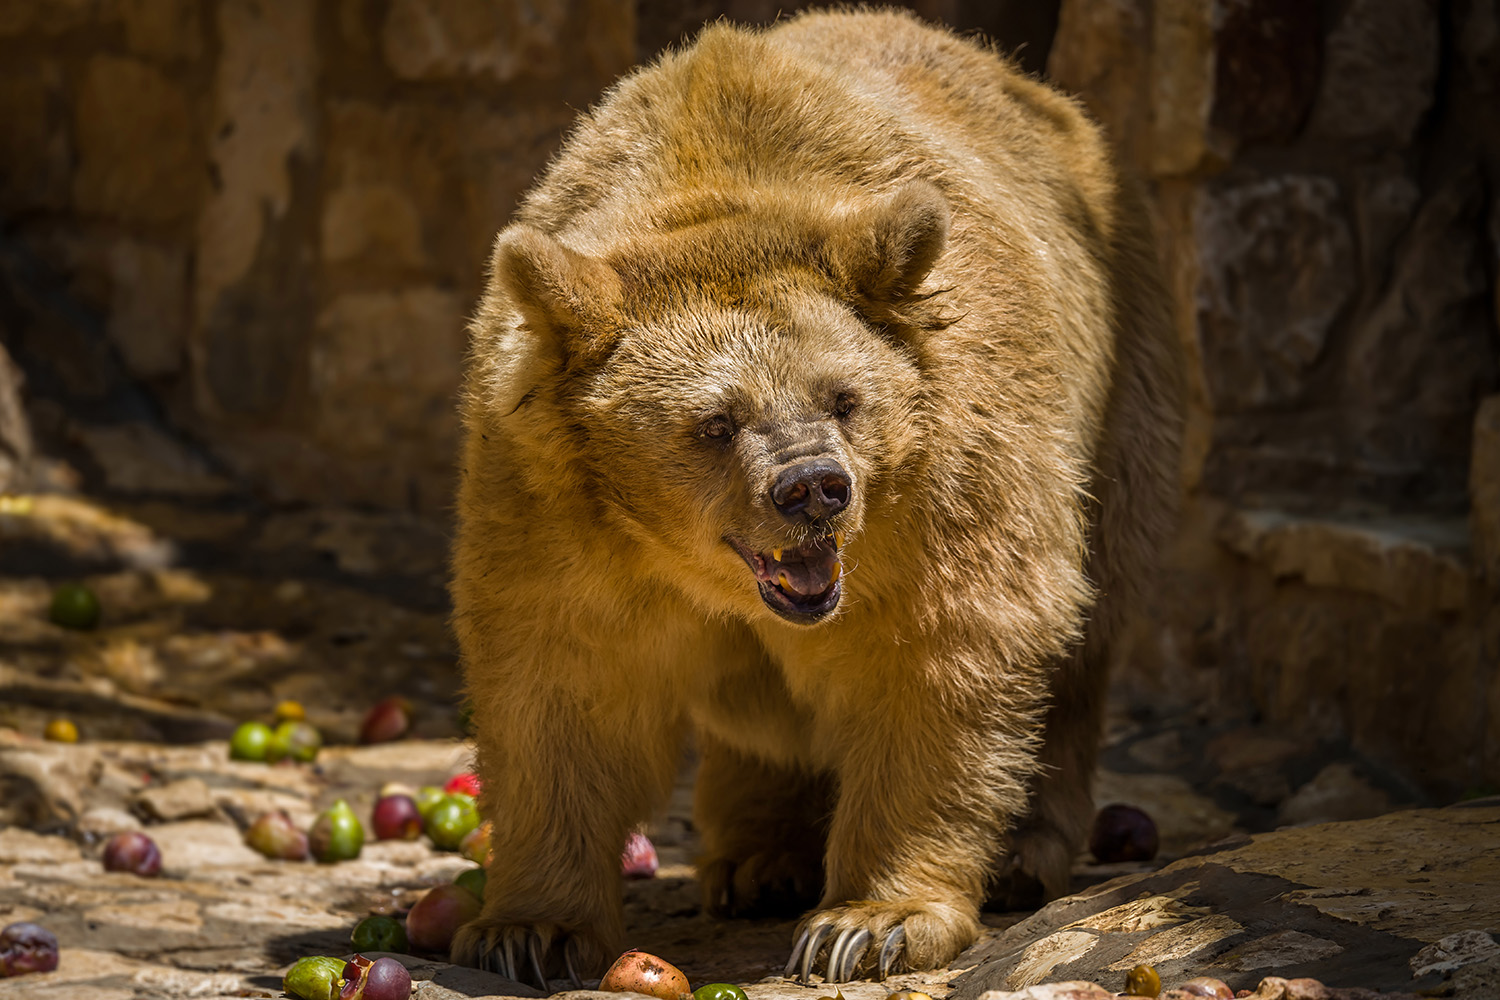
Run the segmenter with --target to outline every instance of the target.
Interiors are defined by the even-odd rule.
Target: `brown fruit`
[[[601,991],[620,992],[636,992],[656,997],[660,1000],[678,1000],[685,995],[691,997],[691,991],[686,976],[674,966],[655,956],[641,951],[631,950],[621,955],[604,975],[599,987]]]

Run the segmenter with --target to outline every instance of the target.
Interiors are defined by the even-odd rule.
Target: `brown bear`
[[[629,831],[665,802],[689,731],[700,753],[696,811],[706,906],[719,913],[754,913],[812,896],[787,968],[832,979],[943,966],[977,937],[979,908],[997,868],[1007,887],[1061,893],[1091,810],[1089,794],[1108,648],[1166,533],[1176,491],[1177,407],[1174,338],[1142,208],[1118,179],[1102,136],[1076,105],[980,45],[892,11],[810,13],[763,31],[720,25],[620,82],[580,123],[499,238],[475,321],[463,406],[466,431],[452,593],[494,846],[483,913],[455,937],[454,960],[531,978],[601,969],[622,946],[620,851]]]

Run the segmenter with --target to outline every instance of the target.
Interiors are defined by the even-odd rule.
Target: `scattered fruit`
[[[480,825],[480,817],[471,797],[460,794],[446,795],[426,816],[426,833],[438,848],[446,850],[457,850],[464,838]]]
[[[267,759],[268,747],[273,734],[269,726],[260,722],[252,721],[243,723],[232,734],[229,745],[230,759],[237,760],[261,762]]]
[[[739,986],[725,983],[712,983],[700,987],[693,991],[694,1000],[748,1000],[747,996]]]
[[[674,966],[651,954],[633,950],[621,955],[604,975],[599,987],[601,991],[642,993],[664,1000],[678,1000],[685,994],[691,993],[688,981],[684,974]]]
[[[306,720],[305,707],[299,702],[288,699],[278,703],[274,710],[274,715],[278,724],[286,720],[299,721]]]
[[[455,884],[448,884],[435,887],[418,900],[407,915],[406,928],[409,941],[413,948],[429,952],[447,953],[453,937],[459,927],[478,916],[481,908],[479,900],[469,891]]]
[[[621,872],[624,877],[634,879],[648,879],[654,877],[659,867],[658,856],[653,844],[644,834],[637,831],[630,834],[621,856]]]
[[[493,825],[490,820],[486,820],[460,840],[459,849],[461,856],[482,866],[487,866],[490,854]]]
[[[321,735],[316,728],[303,721],[288,720],[279,724],[272,734],[266,746],[265,760],[272,763],[288,758],[305,763],[313,762],[322,745]]]
[[[404,794],[382,795],[376,802],[372,811],[372,828],[378,840],[415,840],[422,834],[423,822],[415,801],[411,796]]]
[[[288,814],[282,810],[273,810],[258,817],[247,830],[244,837],[245,843],[267,858],[300,861],[309,858],[310,849],[308,836],[295,826]]]
[[[390,696],[376,703],[368,712],[361,727],[360,742],[366,744],[395,741],[407,735],[411,729],[412,703],[402,696]]]
[[[347,964],[344,959],[324,956],[315,956],[299,959],[284,977],[283,986],[284,991],[304,1000],[337,1000],[342,983],[343,970]]]
[[[346,964],[343,973],[345,984],[339,1000],[407,1000],[411,993],[412,983],[409,973],[401,963],[389,957],[384,957],[371,961],[357,954]]]
[[[454,884],[470,892],[482,902],[484,898],[484,892],[487,882],[487,874],[483,868],[468,869],[460,874],[454,879]]]
[[[0,932],[0,978],[35,972],[47,972],[56,969],[58,964],[58,943],[56,937],[42,926],[29,922],[16,922],[5,926]]]
[[[481,789],[481,783],[479,777],[472,772],[466,772],[455,776],[448,781],[443,788],[444,792],[450,794],[459,793],[475,798],[479,796]]]
[[[420,815],[425,822],[433,809],[444,800],[447,794],[440,787],[428,785],[420,788],[414,798]]]
[[[1153,966],[1146,964],[1138,964],[1131,969],[1127,975],[1125,986],[1125,995],[1135,997],[1157,997],[1161,991],[1161,984],[1159,974]]]
[[[363,828],[353,811],[345,800],[339,799],[317,818],[308,834],[310,851],[318,862],[329,863],[358,857],[362,849],[364,838]]]
[[[351,942],[356,952],[375,951],[405,953],[409,946],[407,935],[401,923],[394,918],[386,915],[373,915],[363,919],[356,924],[351,934]]]
[[[43,735],[46,740],[57,742],[72,743],[78,742],[79,734],[77,727],[72,721],[60,718],[51,720],[47,723]]]
[[[49,610],[49,619],[55,624],[65,628],[88,631],[97,625],[101,616],[100,602],[94,592],[86,585],[71,582],[62,584],[55,589]]]
[[[160,873],[162,861],[160,850],[151,838],[140,832],[131,831],[117,834],[106,843],[102,859],[105,870],[112,872],[126,872],[145,877],[154,877]]]
[[[1197,977],[1189,980],[1174,988],[1171,992],[1179,992],[1188,996],[1208,998],[1208,1000],[1235,1000],[1234,991],[1225,983],[1218,979],[1210,977]]]
[[[1096,814],[1089,840],[1090,851],[1099,863],[1107,864],[1121,862],[1150,860],[1156,856],[1159,844],[1159,837],[1156,824],[1148,814],[1132,805],[1113,804],[1103,808]]]

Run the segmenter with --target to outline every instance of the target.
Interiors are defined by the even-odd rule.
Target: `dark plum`
[[[482,904],[475,895],[461,886],[452,883],[433,888],[414,905],[407,916],[406,928],[409,941],[412,947],[421,951],[447,953],[453,937],[458,928],[479,915]]]
[[[365,974],[365,981],[362,996],[363,1000],[407,1000],[411,993],[412,983],[410,973],[401,963],[391,957],[383,957],[375,960]]]
[[[372,811],[372,828],[378,840],[414,840],[421,836],[423,825],[423,820],[412,797],[404,794],[384,795],[376,801]]]
[[[411,729],[412,704],[408,699],[398,696],[392,696],[377,702],[368,712],[363,722],[360,733],[360,743],[367,744],[395,741],[407,735]]]
[[[1135,861],[1149,861],[1157,855],[1159,838],[1156,824],[1148,814],[1136,807],[1122,804],[1113,804],[1100,809],[1095,818],[1089,840],[1090,851],[1098,862],[1104,864]]]
[[[105,846],[102,859],[105,870],[113,872],[127,872],[144,877],[154,877],[160,873],[162,862],[161,852],[154,841],[143,833],[131,831],[117,834],[109,840]]]
[[[58,943],[56,937],[49,931],[37,924],[29,922],[15,922],[0,930],[0,978],[35,972],[47,972],[56,969],[58,964]]]

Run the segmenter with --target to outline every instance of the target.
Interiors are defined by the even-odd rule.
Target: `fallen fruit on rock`
[[[425,823],[432,811],[446,798],[447,794],[440,788],[436,786],[422,786],[417,792],[415,800],[419,813]]]
[[[725,983],[713,983],[699,987],[691,993],[695,1000],[748,1000],[747,996],[739,986]]]
[[[278,725],[271,735],[266,746],[265,759],[272,763],[289,758],[305,763],[313,762],[322,744],[321,736],[317,729],[304,721],[294,720],[287,720]]]
[[[288,699],[280,702],[275,706],[274,715],[277,723],[289,720],[300,721],[306,718],[305,707],[299,702]]]
[[[105,871],[130,873],[144,877],[153,877],[159,874],[162,862],[160,850],[151,838],[142,833],[131,831],[117,834],[106,843],[102,858]]]
[[[282,810],[273,810],[258,817],[246,831],[244,838],[246,844],[267,858],[283,860],[306,860],[310,852],[309,838],[304,832],[297,828],[287,813]]]
[[[76,743],[80,737],[77,727],[72,721],[65,719],[53,719],[48,722],[44,731],[44,738],[49,741],[69,743]]]
[[[484,892],[487,882],[487,876],[484,868],[468,869],[460,874],[454,879],[454,884],[469,891],[482,902],[484,898]]]
[[[621,856],[621,872],[625,878],[642,879],[655,877],[659,866],[658,856],[653,844],[642,832],[631,832]]]
[[[317,818],[308,834],[309,847],[314,858],[320,862],[329,863],[358,857],[363,846],[364,832],[359,820],[345,800],[339,799]]]
[[[1121,804],[1113,804],[1103,808],[1096,814],[1089,840],[1090,851],[1098,862],[1105,864],[1150,860],[1156,856],[1159,844],[1159,836],[1155,822],[1147,813],[1133,806]]]
[[[360,743],[367,744],[395,741],[407,735],[411,728],[412,703],[404,697],[392,696],[377,702],[368,712],[361,727]]]
[[[605,974],[599,985],[599,990],[613,992],[636,992],[656,997],[660,1000],[676,1000],[691,992],[688,981],[684,974],[673,965],[649,953],[633,950],[621,954]]]
[[[262,762],[267,759],[268,746],[273,735],[271,728],[262,722],[243,722],[232,734],[229,745],[230,758],[236,760]]]
[[[63,583],[55,589],[49,609],[49,619],[55,624],[65,628],[80,630],[92,629],[97,625],[101,616],[101,606],[95,593],[87,586],[77,583]]]
[[[415,801],[407,794],[383,795],[376,802],[372,811],[372,828],[378,840],[415,840],[422,834],[423,822]]]
[[[351,934],[351,942],[356,952],[375,951],[405,953],[409,946],[406,931],[398,920],[386,915],[373,915],[360,920],[355,926]]]
[[[479,915],[481,904],[471,892],[454,883],[435,887],[418,900],[407,915],[406,926],[407,936],[412,947],[425,951],[446,953],[458,928]]]
[[[486,820],[463,838],[459,845],[459,851],[461,856],[478,864],[482,867],[487,866],[491,848],[491,836],[493,827],[491,821]]]
[[[464,838],[480,825],[480,817],[472,799],[465,795],[453,794],[445,796],[426,816],[425,831],[436,847],[446,850],[457,850]]]
[[[471,772],[465,772],[451,778],[443,787],[443,791],[449,794],[460,793],[475,798],[479,796],[481,789],[481,782],[477,775]]]
[[[8,977],[34,972],[47,972],[56,969],[58,964],[58,943],[56,937],[44,927],[31,922],[17,922],[5,926],[0,932],[0,977]]]
[[[343,971],[347,963],[343,959],[324,956],[313,956],[299,959],[284,977],[283,986],[284,991],[304,1000],[337,1000],[343,981]]]
[[[1134,997],[1157,997],[1161,991],[1161,985],[1159,975],[1153,966],[1146,964],[1139,964],[1132,968],[1126,976],[1125,994]]]
[[[412,983],[409,973],[401,963],[389,957],[382,957],[371,962],[360,955],[355,955],[344,969],[345,985],[339,1000],[407,1000],[411,993]]]

